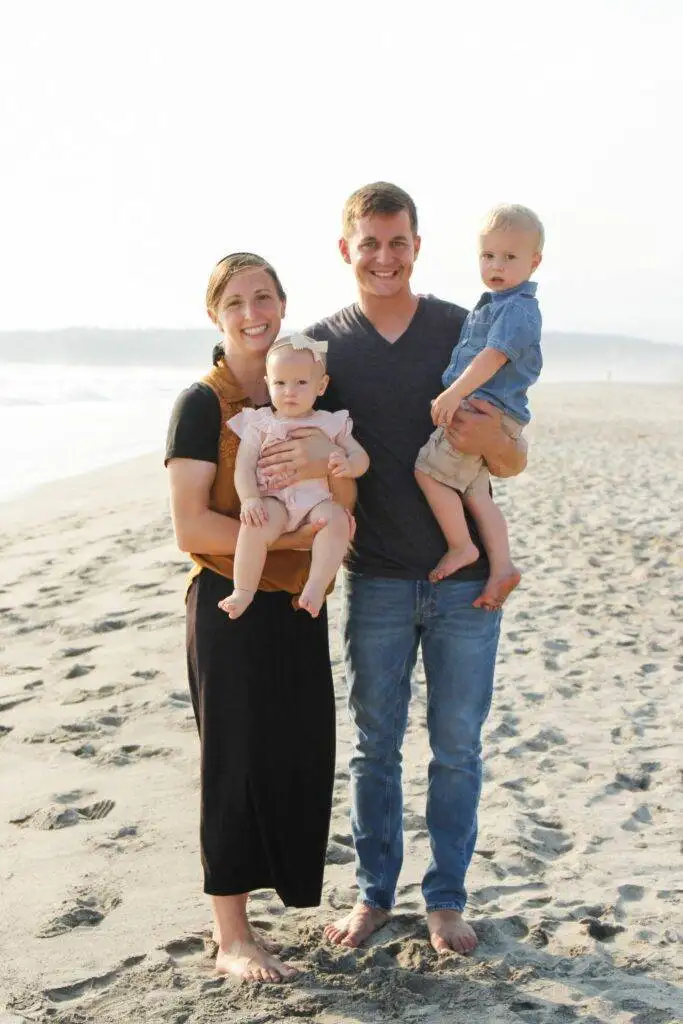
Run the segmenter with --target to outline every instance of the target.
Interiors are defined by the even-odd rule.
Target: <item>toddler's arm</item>
[[[334,451],[329,455],[328,470],[331,477],[342,478],[357,478],[363,475],[369,467],[370,462],[369,457],[363,448],[351,434],[337,440],[337,444],[343,451]]]
[[[449,425],[462,400],[489,380],[508,361],[508,357],[501,351],[495,348],[487,347],[480,352],[458,378],[432,402],[432,421],[437,426],[445,426]]]

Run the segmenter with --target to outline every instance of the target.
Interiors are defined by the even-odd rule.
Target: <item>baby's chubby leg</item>
[[[260,526],[241,524],[235,549],[234,566],[234,589],[232,594],[219,603],[219,607],[226,612],[231,619],[237,619],[252,602],[262,574],[269,546],[285,532],[288,516],[284,504],[276,498],[268,497],[263,499],[263,505],[267,518]]]
[[[349,517],[343,507],[330,499],[317,505],[307,516],[307,522],[326,520],[326,525],[314,538],[312,548],[312,561],[309,576],[298,601],[299,607],[309,612],[312,617],[317,617],[323,604],[328,586],[335,576],[343,560],[349,543],[351,530]]]

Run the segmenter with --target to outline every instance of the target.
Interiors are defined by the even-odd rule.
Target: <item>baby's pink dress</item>
[[[226,423],[240,438],[242,443],[258,449],[259,454],[264,454],[269,446],[288,439],[290,431],[305,427],[315,427],[322,430],[332,441],[337,442],[351,434],[353,423],[346,409],[333,413],[321,410],[314,411],[308,416],[291,419],[277,419],[272,409],[268,407],[259,409],[245,408]],[[275,490],[268,490],[268,480],[257,467],[257,480],[261,496],[275,497],[284,504],[288,513],[286,532],[293,532],[316,505],[331,498],[327,478],[307,480]]]

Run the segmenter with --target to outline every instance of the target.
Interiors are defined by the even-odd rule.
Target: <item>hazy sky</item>
[[[353,281],[336,248],[342,202],[355,187],[380,178],[396,182],[415,196],[424,244],[414,277],[416,288],[471,306],[482,289],[477,273],[476,228],[485,210],[498,201],[522,202],[536,209],[546,224],[547,246],[537,281],[546,327],[627,334],[683,343],[681,155],[683,4],[678,0],[580,0],[371,2],[367,0],[221,0],[116,0],[39,0],[0,4],[0,328],[85,326],[205,326],[203,294],[211,266],[226,253],[244,247],[274,261],[290,295],[288,321],[302,325],[354,300]]]

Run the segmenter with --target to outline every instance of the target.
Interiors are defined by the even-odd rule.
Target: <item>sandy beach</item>
[[[150,456],[40,489],[0,508],[0,1024],[120,1022],[275,1024],[305,1020],[320,1024],[362,1024],[398,1020],[434,1024],[566,1024],[670,1024],[683,1021],[683,922],[681,706],[682,641],[683,386],[541,385],[532,392],[531,458],[525,475],[495,487],[509,520],[513,551],[525,577],[506,609],[493,708],[485,734],[485,778],[478,845],[469,876],[470,916],[481,943],[472,957],[437,957],[428,943],[419,884],[429,854],[425,818],[427,745],[424,674],[418,664],[404,755],[405,859],[394,917],[361,951],[334,948],[321,939],[323,926],[355,902],[347,788],[350,744],[339,639],[337,594],[331,600],[331,640],[338,705],[338,765],[323,905],[315,910],[284,910],[270,891],[253,895],[251,916],[303,971],[293,984],[242,986],[215,976],[211,957],[209,901],[202,895],[198,849],[198,743],[185,680],[183,596],[188,559],[173,544],[161,456]]]

